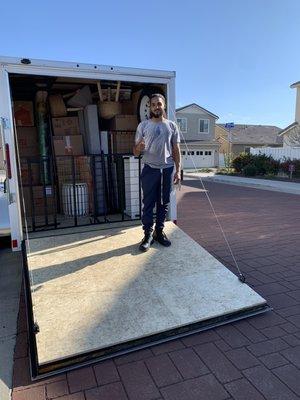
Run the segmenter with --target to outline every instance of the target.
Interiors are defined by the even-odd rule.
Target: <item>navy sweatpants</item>
[[[146,164],[145,165],[140,176],[143,195],[143,199],[142,222],[144,231],[149,232],[153,230],[153,210],[156,204],[156,229],[163,229],[166,216],[168,210],[168,206],[170,202],[170,195],[172,187],[172,175],[174,166],[162,169],[153,168]]]

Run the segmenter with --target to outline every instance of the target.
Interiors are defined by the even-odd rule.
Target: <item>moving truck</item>
[[[175,72],[103,65],[41,60],[22,58],[0,57],[0,130],[5,154],[12,250],[20,250],[25,230],[52,229],[76,226],[83,224],[118,221],[117,214],[123,222],[140,217],[141,199],[140,187],[137,199],[132,195],[132,191],[139,181],[137,167],[133,166],[136,158],[130,152],[135,129],[138,122],[149,116],[149,98],[151,93],[159,91],[164,94],[167,100],[167,117],[175,120]],[[176,220],[175,196],[172,195],[169,219]],[[42,124],[38,100],[39,94],[43,99],[45,107]],[[101,177],[97,180],[97,157],[101,157]],[[71,180],[62,179],[64,173],[70,167]],[[70,131],[64,131],[64,123],[73,124]],[[83,207],[81,203],[82,199],[88,199],[89,206]],[[82,164],[88,164],[87,171],[82,172]],[[139,212],[134,211],[133,207],[139,207]],[[62,198],[66,194],[68,204]],[[102,189],[101,199],[97,198]],[[96,192],[97,182],[100,189]],[[92,178],[87,178],[88,172]],[[60,168],[61,161],[64,169]],[[139,172],[141,167],[139,159]]]

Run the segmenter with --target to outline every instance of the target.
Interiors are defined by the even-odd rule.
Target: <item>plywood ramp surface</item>
[[[249,287],[239,281],[237,277],[172,222],[167,222],[165,231],[172,242],[172,247],[165,248],[155,243],[147,253],[141,253],[138,249],[138,245],[143,235],[142,228],[138,226],[77,233],[67,235],[30,239],[28,261],[31,278],[34,309],[34,317],[41,330],[36,336],[39,365],[165,331],[196,322],[265,304],[265,300]]]

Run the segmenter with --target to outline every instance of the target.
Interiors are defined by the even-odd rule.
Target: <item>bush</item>
[[[259,155],[253,156],[254,158],[253,162],[257,169],[258,174],[262,175],[269,174],[274,174],[278,173],[280,164],[280,162],[276,160],[274,160],[271,156],[267,156],[263,154]]]
[[[277,174],[280,166],[280,162],[275,160],[271,156],[267,156],[263,154],[254,155],[247,153],[242,153],[232,161],[232,165],[237,172],[244,172],[245,167],[250,166],[255,167],[256,171],[256,174],[260,175],[271,174]],[[251,175],[246,175],[249,176]]]
[[[293,176],[300,176],[300,160],[298,159],[286,159],[280,163],[280,170],[281,170],[287,174],[290,174],[289,169],[289,165],[292,164],[295,166],[295,171],[293,172]]]
[[[232,160],[231,165],[236,171],[237,172],[241,173],[244,168],[245,167],[250,164],[251,164],[253,159],[253,155],[244,152]]]
[[[256,166],[252,164],[249,164],[245,166],[242,171],[244,175],[248,177],[257,175],[258,171]]]

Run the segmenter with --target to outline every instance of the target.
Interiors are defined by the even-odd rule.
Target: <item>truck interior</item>
[[[18,147],[21,191],[24,199],[23,216],[28,232],[76,226],[140,219],[141,210],[141,193],[138,176],[141,166],[141,160],[133,157],[132,150],[137,124],[148,116],[149,108],[147,100],[152,92],[167,94],[165,86],[115,81],[95,81],[84,79],[25,75],[13,74],[10,78],[16,128],[16,140]]]
[[[135,130],[139,122],[149,116],[149,96],[153,93],[163,93],[167,98],[167,86],[157,84],[40,76],[13,73],[9,76],[13,103],[15,141],[17,146],[21,208],[24,237],[22,244],[32,379],[49,376],[97,361],[198,332],[269,310],[266,301],[187,235],[174,222],[168,221],[165,229],[172,242],[172,247],[161,249],[156,242],[147,253],[140,253],[137,247],[143,233],[140,225],[142,196],[139,179],[143,161],[132,154]]]

